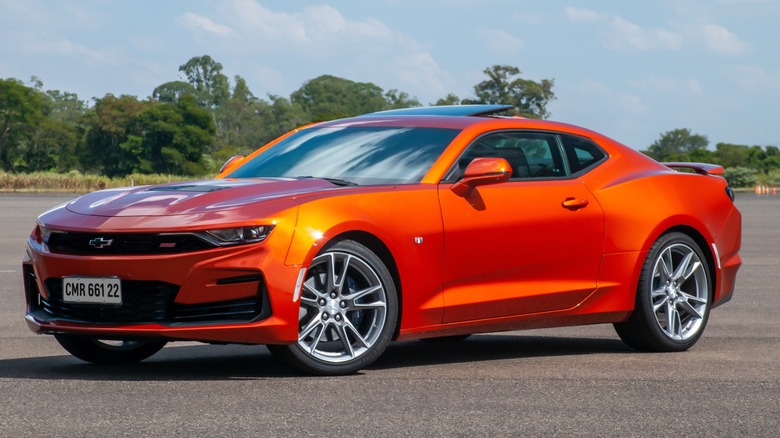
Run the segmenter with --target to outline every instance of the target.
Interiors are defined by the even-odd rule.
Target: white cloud
[[[480,29],[479,34],[484,40],[487,47],[491,51],[503,54],[518,54],[526,45],[522,40],[504,31],[491,29]]]
[[[296,14],[276,13],[264,7],[253,0],[237,0],[230,2],[226,2],[226,7],[222,10],[227,19],[234,22],[236,26],[241,27],[243,36],[258,38],[258,44],[263,44],[283,40],[294,43],[301,43],[307,41],[305,25]]]
[[[618,50],[636,50],[640,51],[663,50],[674,50],[679,48],[683,42],[680,35],[670,30],[660,28],[646,29],[617,15],[613,16],[602,14],[592,10],[568,7],[564,9],[564,16],[570,21],[577,23],[592,23],[601,27],[606,46]]]
[[[262,82],[265,89],[277,89],[276,93],[287,94],[280,89],[296,87],[305,80],[312,79],[302,77],[304,70],[282,73],[288,64],[293,65],[293,58],[304,59],[317,65],[316,71],[320,74],[330,74],[358,81],[370,81],[386,89],[397,88],[417,97],[434,94],[442,96],[451,90],[444,86],[454,82],[438,64],[429,48],[399,30],[391,28],[380,20],[370,17],[352,19],[333,6],[323,5],[295,8],[288,12],[278,12],[266,3],[255,0],[230,0],[208,17],[212,23],[220,23],[233,32],[237,39],[226,42],[211,40],[201,42],[207,46],[218,46],[218,50],[236,57],[249,58],[254,74],[246,80]],[[507,34],[495,34],[505,45],[504,50],[517,50],[523,43]],[[203,29],[190,26],[191,31]]]
[[[216,23],[210,19],[191,12],[187,12],[176,19],[177,22],[185,28],[192,31],[204,31],[210,34],[220,37],[229,37],[235,35],[234,31],[230,27]]]
[[[704,45],[712,52],[729,54],[738,54],[743,53],[749,49],[749,45],[741,40],[733,33],[721,26],[714,24],[706,24],[698,28],[700,36],[703,38]]]
[[[629,49],[634,49],[643,51],[663,49],[672,50],[679,48],[682,40],[679,34],[663,29],[644,29],[638,25],[620,17],[616,16],[610,21],[611,31],[611,42],[608,44],[613,48],[622,50]]]
[[[685,21],[679,21],[672,23],[667,27],[646,28],[617,15],[612,16],[587,9],[568,7],[564,9],[564,15],[569,21],[577,23],[591,23],[598,26],[601,30],[606,46],[618,50],[656,51],[661,50],[672,51],[685,48],[690,49],[704,49],[713,53],[726,54],[740,54],[745,52],[751,47],[733,33],[724,27],[713,23],[692,23],[693,18],[687,17]]]
[[[29,42],[22,44],[24,50],[31,54],[50,56],[73,56],[82,58],[93,61],[104,62],[108,59],[100,52],[83,45],[74,42],[65,38],[60,37],[53,39],[40,39],[36,40],[32,39],[28,40]]]
[[[394,74],[403,82],[416,89],[427,90],[428,94],[443,96],[450,92],[448,86],[452,81],[448,74],[442,70],[431,54],[427,52],[417,52],[400,55],[393,64],[395,65]],[[425,104],[428,102],[420,102]]]
[[[570,7],[565,7],[564,12],[566,18],[573,22],[587,23],[588,22],[597,22],[603,20],[603,15],[599,13],[589,9],[581,9]]]
[[[350,24],[338,10],[330,6],[324,5],[309,7],[300,15],[303,21],[309,36],[325,35],[334,34],[346,31]]]
[[[242,44],[242,50],[263,53],[281,53],[290,52],[318,56],[331,56],[335,53],[375,53],[379,51],[420,50],[420,45],[403,33],[392,30],[379,20],[372,18],[361,20],[352,20],[347,18],[337,9],[328,5],[322,5],[306,7],[298,12],[277,12],[261,4],[255,0],[232,0],[219,10],[220,19],[247,44]]]

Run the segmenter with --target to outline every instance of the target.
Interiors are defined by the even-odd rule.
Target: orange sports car
[[[88,194],[42,214],[30,236],[23,264],[28,323],[33,332],[51,334],[73,355],[89,362],[112,363],[145,360],[170,341],[191,340],[213,343],[265,344],[277,357],[304,372],[329,375],[356,372],[375,361],[391,341],[430,338],[459,340],[473,333],[612,322],[620,338],[637,350],[676,351],[692,347],[703,333],[711,310],[731,299],[740,264],[741,218],[720,166],[696,163],[660,163],[591,130],[550,121],[495,116],[511,106],[467,105],[387,111],[311,125],[290,132],[248,156],[229,159],[219,176],[212,180],[106,190]]]

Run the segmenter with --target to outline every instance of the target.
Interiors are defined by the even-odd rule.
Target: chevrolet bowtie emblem
[[[105,247],[111,246],[113,239],[105,239],[101,237],[100,237],[89,240],[89,245],[95,248],[100,249],[104,248]]]

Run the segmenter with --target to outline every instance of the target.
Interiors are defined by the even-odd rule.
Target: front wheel
[[[87,336],[58,334],[54,336],[62,347],[75,357],[88,362],[103,364],[124,364],[137,362],[146,359],[159,351],[166,345],[165,341],[119,340],[107,340]]]
[[[386,266],[378,256],[357,241],[343,240],[328,248],[313,260],[303,283],[300,301],[298,342],[291,345],[268,345],[269,351],[295,368],[310,374],[323,375],[340,375],[355,372],[374,362],[383,352],[389,343],[395,329],[398,312],[398,301],[394,282]]]
[[[685,234],[674,232],[663,235],[653,244],[643,265],[637,291],[635,310],[627,321],[614,325],[619,337],[633,349],[649,351],[683,351],[694,345],[702,335],[708,319],[710,307],[710,288],[712,284],[710,269],[700,248],[695,241]]]

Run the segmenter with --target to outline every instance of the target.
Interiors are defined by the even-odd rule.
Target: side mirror
[[[450,190],[458,196],[466,196],[470,190],[482,185],[494,184],[508,181],[512,173],[512,169],[506,159],[502,158],[476,158],[470,162],[465,171],[463,178],[451,186]]]
[[[245,157],[241,155],[237,155],[231,157],[224,163],[219,172],[221,174],[228,170],[230,170],[234,167],[241,161],[242,161]]]

